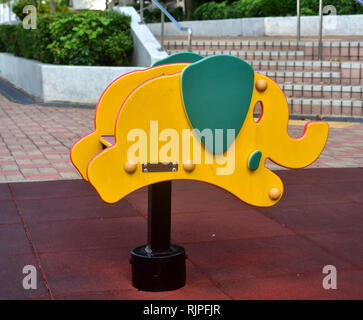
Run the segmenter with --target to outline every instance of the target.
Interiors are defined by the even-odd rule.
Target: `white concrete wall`
[[[352,35],[356,36],[363,35],[363,15],[339,15],[335,16],[331,15],[323,17],[323,35],[330,36],[334,35],[339,36]],[[265,18],[265,36],[296,36],[296,17],[275,17],[273,18]],[[317,36],[319,31],[319,16],[307,16],[305,17],[301,17],[301,36]]]
[[[6,53],[0,53],[0,77],[1,77],[12,83],[15,87],[20,88],[32,95],[41,98],[43,95],[42,80],[41,63],[31,60],[13,56],[13,55]]]
[[[65,102],[91,104],[96,104],[102,93],[110,83],[121,75],[145,68],[139,67],[121,67],[75,66],[53,65],[40,63],[36,61],[13,56],[7,53],[0,53],[0,77],[4,78],[15,86],[40,99],[46,102]]]
[[[143,66],[148,67],[152,65],[155,61],[162,59],[169,55],[164,51],[160,51],[160,45],[153,34],[145,24],[140,24],[140,16],[133,7],[116,7],[115,10],[121,13],[131,16],[131,30],[134,46],[133,54],[132,59],[132,65],[137,66]]]
[[[46,102],[53,101],[75,102],[76,103],[95,104],[97,103],[102,93],[113,80],[127,73],[145,68],[140,67],[122,67],[82,66],[60,66],[45,64],[41,64],[42,79],[43,93],[42,100]]]
[[[193,21],[182,21],[181,25],[192,28],[193,36],[200,37],[246,36],[296,36],[297,21],[297,17],[269,17],[265,18],[251,18],[231,19],[215,20]],[[356,36],[363,35],[363,15],[341,15],[339,16],[324,16],[323,21],[323,35],[354,35]],[[319,16],[305,16],[301,18],[301,32],[302,36],[315,36],[318,34]],[[186,32],[179,31],[171,21],[165,24],[165,36],[186,36]],[[160,36],[161,27],[159,23],[152,23],[147,25],[155,36]]]
[[[193,21],[183,21],[179,23],[184,27],[188,27],[192,28],[193,36],[202,37],[209,37],[238,36],[264,36],[264,18],[247,18],[245,19],[231,19],[215,20]],[[187,32],[181,31],[171,22],[167,22],[165,25],[165,36],[183,36],[187,37]],[[160,36],[161,30],[160,23],[152,23],[147,25],[155,36]]]

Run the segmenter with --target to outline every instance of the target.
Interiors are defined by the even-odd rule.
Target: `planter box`
[[[143,67],[127,67],[75,66],[53,65],[40,63],[36,61],[13,56],[7,53],[0,53],[0,76],[19,88],[45,102],[64,102],[90,104],[96,104],[102,93],[111,82],[117,78],[129,72],[144,69]]]
[[[0,76],[11,83],[16,87],[45,102],[64,102],[88,104],[96,104],[102,93],[105,89],[112,81],[126,73],[148,67],[156,61],[169,55],[164,51],[159,51],[160,45],[151,32],[145,24],[139,24],[140,18],[134,8],[130,7],[117,7],[115,10],[131,16],[131,29],[134,45],[134,49],[132,55],[132,67],[85,66],[72,66],[44,64],[36,61],[14,56],[7,53],[0,53]]]

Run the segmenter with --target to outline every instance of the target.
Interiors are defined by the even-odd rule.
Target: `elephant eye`
[[[261,120],[263,113],[263,106],[262,101],[258,101],[258,103],[257,101],[254,107],[253,114],[253,115],[255,123],[259,123]]]

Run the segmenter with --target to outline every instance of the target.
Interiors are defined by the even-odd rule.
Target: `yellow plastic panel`
[[[118,113],[124,101],[131,92],[138,86],[144,82],[155,77],[165,74],[173,74],[181,71],[189,64],[181,63],[179,64],[169,64],[138,71],[128,73],[118,78],[109,85],[103,93],[98,103],[95,114],[95,131],[84,137],[75,143],[71,151],[71,161],[78,170],[84,179],[88,180],[86,172],[87,166],[92,157],[102,150],[103,146],[100,140],[100,136],[114,135],[115,125]]]
[[[256,103],[260,101],[262,105],[262,116],[257,125],[257,129],[253,138],[256,143],[256,149],[262,150],[262,157],[261,162],[264,162],[266,158],[269,158],[277,164],[289,168],[302,168],[308,166],[318,158],[324,148],[328,137],[329,127],[328,123],[323,121],[310,122],[306,123],[304,132],[300,138],[296,139],[289,136],[287,130],[289,115],[288,103],[280,87],[274,81],[263,75],[255,73],[255,82],[259,79],[263,79],[267,81],[267,89],[261,93],[255,89],[252,97],[250,109],[253,109]]]
[[[87,171],[89,180],[104,201],[113,203],[141,187],[158,182],[177,179],[190,179],[203,181],[221,187],[247,203],[258,206],[271,206],[278,202],[283,192],[283,186],[280,178],[264,166],[267,157],[283,166],[294,168],[303,167],[314,161],[322,151],[328,135],[328,124],[321,122],[307,124],[305,135],[298,139],[293,139],[287,134],[288,108],[286,98],[278,85],[268,78],[256,73],[254,82],[261,79],[267,80],[267,89],[261,92],[254,89],[250,107],[245,121],[236,139],[224,154],[216,156],[206,151],[213,163],[206,163],[204,146],[200,144],[200,140],[192,135],[189,156],[183,153],[182,146],[183,129],[191,129],[183,106],[180,88],[180,74],[171,75],[155,78],[139,86],[128,98],[118,116],[115,133],[116,143],[98,154],[90,161]],[[135,129],[145,132],[147,139],[147,152],[141,160],[128,156],[128,151],[136,142],[127,140],[128,135]],[[177,172],[142,172],[142,162],[174,162],[180,163]],[[175,154],[163,154],[163,147],[170,142],[166,133],[172,128],[179,138],[179,152]],[[262,154],[260,165],[257,170],[249,170],[248,165],[249,155],[256,150],[260,150]],[[253,110],[257,100],[263,103],[263,116],[257,124],[253,118]],[[125,163],[130,160],[137,162],[137,170],[130,175],[124,169]],[[192,160],[197,164],[192,172],[188,172],[183,169],[183,163],[187,160]],[[193,145],[199,145],[202,155],[201,159],[193,158]],[[158,142],[150,138],[150,131],[157,131],[160,135]],[[274,199],[269,196],[272,189],[280,191],[281,195]],[[226,166],[221,160],[228,155],[229,151],[231,156]],[[155,160],[155,152],[151,154],[150,149],[154,149],[161,153]],[[236,154],[232,155],[234,149]]]

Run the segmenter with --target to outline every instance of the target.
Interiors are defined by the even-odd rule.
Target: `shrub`
[[[87,11],[72,15],[64,14],[54,22],[49,24],[49,28],[53,41],[46,47],[53,52],[55,64],[63,64],[70,60],[72,64],[93,65],[97,64],[106,65],[123,65],[128,63],[127,53],[132,49],[132,41],[130,35],[130,18],[111,10],[104,12]]]
[[[0,52],[5,52],[14,53],[15,49],[14,48],[16,37],[16,26],[14,25],[0,25]]]
[[[36,59],[46,63],[73,65],[109,65],[120,66],[129,64],[129,58],[133,45],[130,32],[130,17],[111,10],[107,10],[103,12],[99,11],[91,11],[73,12],[39,15],[37,21],[37,29],[31,30],[24,29],[21,24],[13,26],[15,37],[7,44],[2,40],[9,31],[4,28],[4,26],[0,26],[0,48],[4,47],[7,51],[26,58]]]
[[[217,3],[213,1],[205,3],[200,6],[195,10],[192,18],[196,20],[217,19],[239,18],[241,17],[259,17],[264,16],[265,8],[271,7],[271,1],[267,1],[266,3],[262,0],[240,0],[230,3],[230,4],[226,1],[221,2]],[[270,9],[267,10],[270,11]]]
[[[17,17],[20,19],[18,20],[23,20],[26,15],[26,14],[23,13],[23,8],[27,5],[31,5],[34,3],[30,0],[17,0],[14,5],[13,4],[12,10]],[[44,3],[42,2],[38,2],[37,7],[37,13],[39,14],[50,13],[50,6],[49,1]],[[60,3],[56,3],[56,12],[68,12],[69,10],[68,6],[64,5]]]
[[[211,1],[205,2],[201,0],[197,3],[203,3],[194,10],[193,19],[197,20],[216,19],[223,19],[245,17],[264,17],[296,15],[296,0],[287,0],[283,1],[279,0],[240,0],[231,2],[230,0],[226,0],[222,2],[218,1]],[[328,5],[333,5],[337,10],[337,14],[363,14],[363,6],[361,6],[357,3],[350,0],[331,0]],[[315,0],[301,0],[301,15],[318,15],[319,9],[318,7],[319,1]]]
[[[349,0],[331,0],[325,4],[328,5],[332,5],[336,8],[337,12],[337,14],[341,15],[348,14],[363,14],[363,6],[359,5],[357,2]],[[312,13],[306,15],[318,15],[319,9],[318,5],[319,1],[309,0],[301,0],[301,11],[307,11]]]
[[[203,4],[196,9],[193,14],[193,19],[198,20],[204,20],[223,19],[228,18],[228,16],[227,12],[229,11],[226,6],[226,2],[218,3],[212,1]]]

